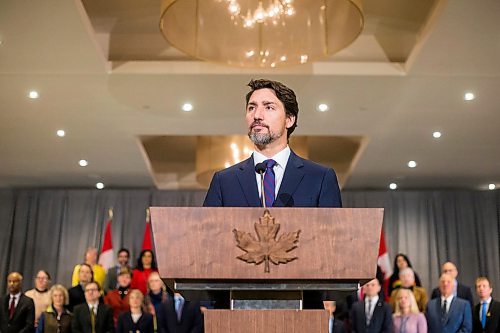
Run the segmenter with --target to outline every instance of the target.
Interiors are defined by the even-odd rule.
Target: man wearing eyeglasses
[[[49,291],[50,281],[51,279],[49,273],[43,270],[39,270],[36,275],[34,282],[35,288],[28,290],[25,295],[33,299],[35,307],[35,327],[37,327],[38,321],[40,316],[42,312],[44,312],[51,303],[51,298],[48,291]]]
[[[111,308],[103,303],[98,302],[101,295],[99,285],[95,282],[86,283],[84,291],[86,303],[75,306],[72,322],[72,333],[110,333],[114,332],[113,312]]]
[[[471,309],[474,307],[472,292],[470,287],[458,282],[457,278],[458,274],[458,270],[455,264],[451,262],[445,262],[442,266],[441,274],[450,274],[453,278],[453,295],[457,297],[468,301]],[[433,290],[431,298],[432,299],[440,297],[440,292],[438,287]]]

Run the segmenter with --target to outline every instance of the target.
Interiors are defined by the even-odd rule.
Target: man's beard
[[[265,146],[275,141],[280,138],[283,134],[283,132],[281,133],[275,133],[270,131],[269,127],[265,126],[267,125],[259,124],[262,126],[266,127],[268,131],[264,132],[254,132],[251,126],[250,131],[249,129],[248,136],[250,139],[255,145],[260,147]]]

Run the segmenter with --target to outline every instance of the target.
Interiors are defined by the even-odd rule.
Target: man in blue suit
[[[280,82],[260,79],[249,82],[251,90],[246,97],[246,121],[248,129],[248,135],[254,146],[254,151],[251,157],[233,166],[218,172],[214,175],[204,202],[204,206],[213,207],[257,207],[262,206],[261,193],[264,192],[267,206],[278,207],[342,207],[339,187],[334,170],[304,159],[296,155],[288,146],[288,140],[297,125],[298,109],[295,93]],[[270,187],[265,185],[262,192],[260,176],[255,170],[256,165],[263,162],[267,165],[264,175],[264,180],[271,178],[273,183]]]
[[[426,314],[428,325],[428,333],[454,333],[458,332],[463,333],[468,333],[472,331],[472,317],[471,308],[468,301],[459,298],[454,295],[454,277],[446,272],[440,276],[439,285],[440,297],[432,299],[427,306]]]

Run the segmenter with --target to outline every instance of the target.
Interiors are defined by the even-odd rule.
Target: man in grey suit
[[[0,313],[0,332],[5,333],[29,333],[34,332],[34,325],[35,309],[33,300],[22,293],[22,282],[23,278],[21,274],[17,272],[12,272],[7,276],[8,294],[2,297]]]
[[[445,273],[440,276],[439,285],[440,296],[431,300],[428,304],[426,312],[429,333],[468,333],[472,331],[472,316],[471,309],[469,302],[454,295],[454,278],[451,274]]]
[[[117,257],[118,265],[115,266],[108,269],[105,280],[104,286],[103,288],[106,293],[111,290],[118,288],[117,279],[119,273],[123,268],[127,268],[131,269],[129,262],[130,254],[129,250],[125,248],[121,248],[117,253]]]
[[[112,308],[104,304],[99,302],[100,294],[99,285],[95,282],[89,282],[84,289],[86,302],[78,305],[74,309],[72,324],[72,333],[114,333],[115,329],[114,327],[113,312]]]

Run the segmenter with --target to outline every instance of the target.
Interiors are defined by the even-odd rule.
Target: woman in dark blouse
[[[143,310],[144,304],[144,296],[141,291],[134,289],[129,292],[129,299],[130,311],[121,314],[118,319],[118,324],[116,329],[116,333],[127,333],[131,332],[138,333],[154,333],[153,316],[145,311]]]

